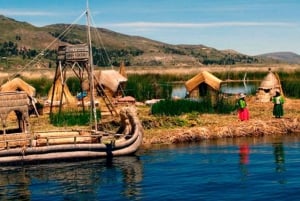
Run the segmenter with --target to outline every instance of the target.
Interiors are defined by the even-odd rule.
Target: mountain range
[[[254,56],[250,56],[231,50],[218,50],[214,48],[203,45],[173,45],[161,42],[138,36],[131,36],[105,29],[92,27],[91,32],[93,40],[92,41],[94,52],[94,61],[98,65],[117,65],[125,61],[126,65],[131,66],[192,66],[216,64],[216,65],[237,64],[278,63],[300,63],[300,56],[291,52],[283,52],[271,53]],[[56,51],[59,45],[86,43],[86,26],[82,25],[58,24],[54,24],[42,27],[36,27],[26,22],[22,22],[0,15],[0,58],[12,56],[3,50],[6,46],[2,44],[10,43],[19,50],[33,50],[37,52],[43,51],[46,49]],[[62,34],[71,27],[67,34]],[[101,59],[107,62],[100,62]]]

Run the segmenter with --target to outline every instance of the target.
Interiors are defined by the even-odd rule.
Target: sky
[[[89,0],[88,5],[92,18],[92,26],[104,28],[121,33],[129,35],[140,36],[150,39],[174,45],[181,44],[199,45],[200,44],[221,50],[231,49],[250,56],[273,52],[293,52],[300,55],[300,0]],[[0,0],[0,14],[14,19],[19,21],[23,21],[39,27],[52,24],[61,23],[68,23],[85,24],[85,18],[79,18],[85,11],[87,7],[87,0]]]

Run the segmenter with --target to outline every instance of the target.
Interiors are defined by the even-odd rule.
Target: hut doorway
[[[208,89],[208,85],[205,83],[201,83],[199,86],[199,96],[202,97],[207,97],[205,96],[209,95]]]
[[[0,131],[1,134],[12,133],[25,133],[29,131],[29,125],[28,104],[29,102],[27,94],[24,92],[1,92],[0,95],[0,118],[1,122]]]
[[[1,122],[6,122],[1,125],[0,134],[21,133],[22,133],[26,131],[27,125],[25,121],[22,120],[24,120],[24,116],[21,111],[15,110],[17,111],[11,111],[11,112],[7,114],[7,118],[5,120],[1,119]]]

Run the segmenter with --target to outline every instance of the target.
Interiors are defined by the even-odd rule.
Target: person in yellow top
[[[284,114],[283,108],[284,100],[283,96],[281,96],[281,94],[279,90],[276,90],[276,92],[275,96],[272,97],[271,101],[272,101],[274,105],[273,110],[273,114],[275,117],[276,118],[281,118]]]

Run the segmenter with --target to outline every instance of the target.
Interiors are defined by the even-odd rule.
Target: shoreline
[[[286,99],[286,102],[284,106],[285,115],[281,118],[276,118],[272,116],[273,103],[258,103],[252,100],[247,101],[250,114],[250,119],[247,121],[239,121],[236,113],[228,114],[199,114],[194,122],[188,127],[183,127],[175,126],[168,128],[158,126],[144,130],[144,137],[143,146],[147,147],[158,144],[171,144],[188,143],[199,142],[204,140],[208,140],[226,138],[252,137],[265,136],[276,136],[294,134],[300,134],[300,99]],[[149,123],[149,117],[140,114],[140,119],[143,124]],[[153,122],[159,121],[158,117],[151,117]],[[187,115],[183,115],[177,118],[188,119]]]
[[[158,144],[171,144],[190,143],[199,142],[205,140],[209,140],[225,138],[253,137],[266,136],[276,136],[294,134],[300,134],[300,119],[297,118],[293,119],[286,118],[276,119],[274,117],[274,120],[264,121],[261,120],[257,121],[240,122],[236,124],[232,125],[212,128],[206,127],[179,128],[154,130],[146,132],[146,136],[144,139],[143,146],[147,147],[151,145]],[[155,136],[150,137],[150,132],[156,132]]]

